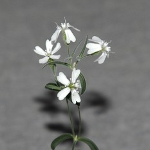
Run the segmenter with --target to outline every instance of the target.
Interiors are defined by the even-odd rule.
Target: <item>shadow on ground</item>
[[[49,117],[57,118],[58,115],[63,114],[68,117],[68,113],[66,107],[60,107],[59,101],[57,99],[56,92],[51,91],[47,91],[41,96],[34,98],[34,101],[40,104],[41,106],[39,110],[40,112],[49,114],[51,116]],[[86,92],[85,96],[82,97],[81,110],[92,108],[95,110],[95,114],[98,115],[102,114],[100,113],[105,113],[110,109],[111,103],[110,105],[110,101],[107,97],[100,93],[93,91],[88,91],[90,92]],[[58,121],[54,122],[50,122],[45,124],[44,127],[48,130],[50,130],[63,133],[71,133],[70,124],[69,122],[65,123],[60,122]],[[78,130],[78,125],[79,121],[78,120],[78,115],[76,110],[72,109],[71,108],[71,112],[74,124],[75,131],[77,134]],[[82,118],[82,126],[81,133],[82,135],[86,134],[87,130],[86,125],[86,121],[85,123],[84,118]],[[71,103],[70,104],[71,106]]]

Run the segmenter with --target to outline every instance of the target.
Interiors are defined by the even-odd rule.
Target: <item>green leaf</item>
[[[50,65],[54,75],[56,75],[57,69],[57,68],[56,64],[51,64],[53,65]]]
[[[73,138],[72,134],[68,133],[64,133],[66,134],[63,134],[55,139],[53,141],[51,144],[51,149],[54,150],[58,145],[66,140],[70,139],[74,139]]]
[[[58,61],[55,61],[47,63],[50,65],[55,64],[60,64],[65,66],[70,67],[70,64],[69,64],[65,62]]]
[[[85,92],[86,88],[86,81],[82,73],[80,73],[79,78],[81,85],[81,95]]]
[[[79,137],[78,136],[78,141],[84,142],[85,143],[89,146],[91,150],[99,150],[95,143],[91,140],[87,138]]]
[[[60,88],[57,84],[53,83],[49,83],[47,84],[46,84],[45,88],[50,89],[48,90],[60,91],[61,90],[61,86]]]
[[[78,59],[81,59],[83,55],[86,48],[86,45],[88,40],[88,36],[87,36],[83,47],[81,52],[80,53],[78,57]]]
[[[81,40],[78,44],[74,50],[71,55],[72,57],[74,55],[76,51],[79,47],[83,40]]]
[[[43,68],[44,68],[49,65],[51,66],[54,65],[58,64],[63,65],[69,67],[71,67],[71,65],[65,62],[57,61],[49,61],[48,63],[43,66]]]

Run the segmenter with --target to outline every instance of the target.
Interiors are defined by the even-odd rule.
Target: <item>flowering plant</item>
[[[110,44],[102,40],[98,37],[93,35],[92,39],[89,39],[90,43],[88,43],[88,37],[86,37],[85,43],[77,56],[75,55],[82,41],[79,42],[74,50],[72,52],[70,49],[71,42],[75,42],[76,40],[75,36],[69,28],[73,28],[77,31],[81,31],[68,23],[67,23],[65,19],[65,23],[61,23],[61,26],[57,25],[56,30],[52,36],[51,35],[51,40],[46,40],[46,50],[44,50],[38,46],[35,47],[34,52],[40,55],[45,56],[41,59],[39,59],[39,63],[44,64],[46,65],[43,67],[50,66],[51,68],[55,79],[55,83],[50,83],[46,84],[45,88],[58,92],[57,94],[58,100],[62,101],[63,100],[65,99],[66,101],[68,113],[71,125],[72,133],[66,133],[61,135],[52,141],[51,146],[52,150],[53,150],[61,143],[66,140],[71,139],[73,140],[73,143],[72,150],[74,150],[77,143],[79,142],[83,142],[88,145],[91,150],[98,150],[98,148],[95,143],[91,140],[87,138],[83,137],[81,137],[81,116],[80,109],[81,97],[84,92],[85,92],[86,88],[86,81],[84,76],[80,69],[78,69],[78,63],[84,58],[95,55],[100,55],[98,59],[94,61],[99,63],[97,64],[102,64],[109,55],[111,48],[107,45]],[[71,113],[70,110],[70,103],[73,103],[76,107],[77,105],[79,116],[79,131],[77,135],[74,130],[74,126]],[[67,58],[66,58],[62,61],[59,60],[61,56],[59,55],[55,55],[55,53],[59,51],[61,47],[60,43],[55,44],[58,39],[60,32],[62,33],[63,37],[64,44],[66,45],[67,51]],[[68,79],[65,74],[61,71],[57,76],[57,67],[58,65],[62,65],[69,68],[72,71],[71,78]],[[86,47],[88,50],[86,55],[85,53]],[[56,45],[54,49],[53,50],[53,45]]]

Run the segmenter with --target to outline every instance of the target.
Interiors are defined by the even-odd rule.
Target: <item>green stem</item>
[[[72,63],[72,58],[70,52],[70,48],[68,44],[67,47],[68,55],[70,62],[71,65]]]
[[[72,150],[74,150],[76,143],[77,142],[73,142]]]
[[[67,108],[69,117],[71,125],[72,132],[73,136],[75,136],[74,127],[71,114],[68,101],[66,98]]]
[[[81,60],[91,55],[88,54],[87,55],[80,57],[79,60],[77,60],[75,64],[77,65]]]
[[[78,136],[80,136],[81,132],[81,115],[80,110],[80,106],[78,106],[79,119],[79,129]]]

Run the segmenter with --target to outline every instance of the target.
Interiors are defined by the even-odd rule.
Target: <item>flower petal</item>
[[[49,57],[45,56],[47,57],[45,57],[41,59],[39,59],[39,63],[43,64],[47,62],[49,59]]]
[[[51,54],[53,54],[57,52],[61,47],[61,45],[62,44],[58,43],[57,44],[53,50]]]
[[[94,49],[101,50],[102,48],[103,47],[99,44],[93,43],[88,43],[86,46],[86,48],[90,49]]]
[[[71,80],[73,84],[74,82],[75,84],[76,80],[80,74],[80,70],[76,70],[75,67],[72,72],[72,77]]]
[[[50,58],[53,59],[58,59],[62,56],[60,55],[50,55]]]
[[[54,33],[51,38],[51,42],[52,41],[56,42],[61,31],[61,27],[57,26],[57,29]]]
[[[101,56],[99,58],[94,61],[94,62],[98,61],[99,64],[101,64],[105,61],[107,54],[106,52],[103,52]]]
[[[75,84],[75,87],[78,88],[76,89],[81,88],[81,84],[80,80],[77,80]]]
[[[66,42],[69,43],[71,42],[69,41],[75,42],[76,40],[76,39],[71,30],[70,29],[66,29],[65,31],[66,37]]]
[[[75,105],[77,101],[79,104],[81,101],[81,99],[78,93],[74,88],[72,91],[71,89],[71,95],[72,101]]]
[[[52,47],[53,47],[52,42],[47,39],[46,42],[46,47],[47,53],[51,53]]]
[[[97,36],[93,36],[92,39],[90,39],[88,40],[101,44],[105,41],[102,40],[98,37]]]
[[[34,50],[34,52],[40,55],[45,56],[46,54],[44,50],[38,46],[36,46]]]
[[[68,23],[67,22],[67,27],[71,27],[77,31],[81,31],[80,30],[76,28]]]
[[[95,53],[95,52],[99,52],[101,50],[94,49],[90,49],[87,51],[87,55],[88,53],[89,55]]]
[[[63,100],[70,92],[70,88],[68,87],[67,87],[63,89],[59,92],[58,92],[57,96],[59,100]]]
[[[61,73],[60,71],[59,76],[57,76],[57,80],[64,85],[68,86],[70,83],[70,82],[62,71]]]

